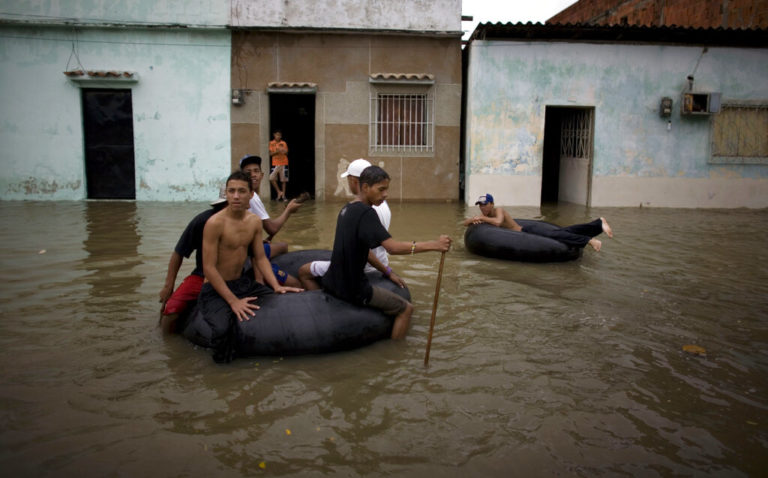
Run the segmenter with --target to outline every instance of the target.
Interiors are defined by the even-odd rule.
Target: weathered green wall
[[[4,115],[0,123],[0,199],[22,199],[65,200],[86,198],[80,87],[105,86],[101,84],[80,85],[68,79],[62,72],[74,69],[131,71],[137,74],[138,82],[131,84],[106,84],[132,89],[136,179],[136,198],[146,200],[204,200],[216,196],[219,184],[230,171],[230,32],[224,29],[146,29],[116,28],[108,29],[8,25],[0,27],[0,100]]]
[[[174,24],[195,27],[222,27],[228,24],[230,12],[230,0],[33,0],[3,0],[0,17],[15,22],[21,21],[39,23],[49,22],[57,24],[64,22],[83,24],[113,24],[118,25],[127,23],[140,24]]]
[[[695,72],[694,90],[720,92],[724,100],[768,100],[768,49],[712,48],[648,45],[616,45],[589,43],[476,41],[471,44],[468,77],[468,110],[466,148],[467,201],[490,191],[501,204],[539,205],[540,199],[545,110],[547,106],[595,107],[592,204],[596,206],[635,206],[639,205],[693,207],[768,207],[768,165],[717,165],[708,163],[710,152],[710,122],[708,117],[680,117],[680,94],[686,86],[686,76]],[[659,116],[659,102],[665,95],[674,99],[670,129],[667,119]]]

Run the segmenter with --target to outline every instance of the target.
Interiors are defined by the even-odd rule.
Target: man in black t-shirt
[[[204,226],[210,217],[221,210],[227,205],[226,188],[222,186],[218,199],[210,203],[212,207],[194,217],[189,223],[181,235],[170,258],[164,285],[159,294],[160,302],[164,303],[159,324],[163,333],[170,333],[174,331],[176,321],[181,313],[188,309],[190,304],[196,301],[204,281],[202,258],[202,243]],[[196,252],[196,265],[192,272],[182,282],[178,288],[174,290],[176,278],[185,257],[189,258],[192,252]]]
[[[381,245],[392,255],[432,251],[446,251],[450,248],[451,240],[447,235],[441,235],[437,240],[421,242],[406,242],[394,240],[382,225],[377,214],[371,206],[378,205],[387,198],[390,178],[384,170],[377,166],[370,166],[364,170],[360,176],[360,188],[356,199],[344,206],[338,216],[334,243],[330,266],[323,279],[323,286],[326,291],[339,298],[346,301],[379,309],[389,316],[395,316],[391,338],[396,339],[403,339],[407,334],[413,307],[410,303],[395,293],[379,287],[371,286],[364,272],[370,250]]]

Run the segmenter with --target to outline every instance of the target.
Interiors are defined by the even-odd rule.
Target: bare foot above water
[[[603,231],[609,238],[613,238],[613,233],[611,228],[604,217],[600,217],[600,218],[602,222],[602,227]]]

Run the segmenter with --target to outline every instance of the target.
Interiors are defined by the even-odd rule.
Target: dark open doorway
[[[286,190],[286,197],[292,198],[306,191],[315,197],[315,95],[303,93],[270,93],[269,97],[270,105],[270,140],[274,131],[278,130],[282,131],[282,136],[288,147],[289,175]],[[270,198],[275,199],[276,193],[270,185]]]
[[[594,107],[560,107],[546,106],[545,121],[541,199],[542,204],[566,202],[589,206],[591,199],[592,153]]]
[[[132,104],[131,90],[115,89],[82,89],[82,103],[84,134],[86,183],[88,199],[135,199],[135,173]]]

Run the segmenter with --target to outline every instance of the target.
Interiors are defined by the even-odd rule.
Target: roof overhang
[[[369,82],[375,84],[404,84],[433,85],[435,82],[434,75],[426,73],[375,73],[370,75]]]
[[[478,25],[467,42],[487,40],[512,41],[592,42],[609,43],[674,44],[735,47],[768,48],[768,29],[691,28],[672,26],[653,27],[647,26],[621,25],[553,24],[529,23],[519,23],[483,23]]]
[[[306,82],[270,82],[267,86],[267,93],[296,94],[316,94],[318,88],[316,83]]]

